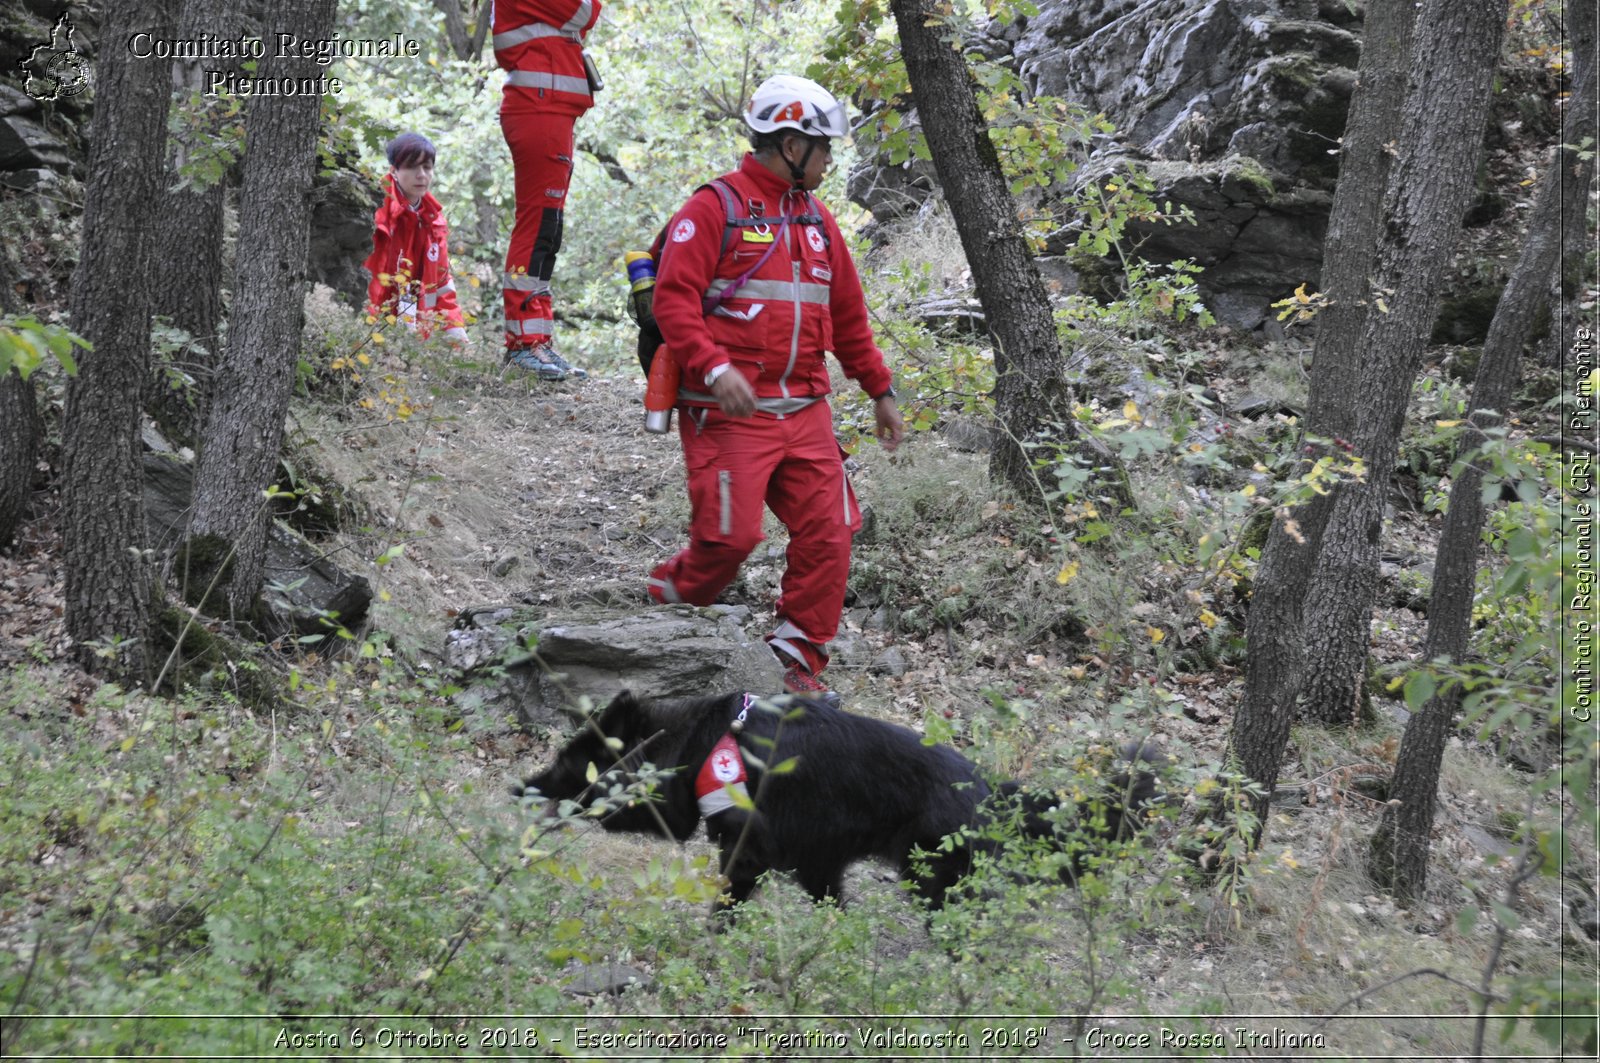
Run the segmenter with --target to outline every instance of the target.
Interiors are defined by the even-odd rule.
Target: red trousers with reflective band
[[[767,641],[816,673],[829,661],[823,647],[836,635],[843,606],[853,533],[861,527],[860,513],[846,474],[827,401],[820,401],[782,419],[761,413],[746,419],[729,418],[716,409],[680,408],[680,426],[692,511],[689,546],[651,573],[651,590],[660,599],[709,606],[735,577],[742,562],[762,539],[763,507],[770,508],[790,533],[781,593],[776,609],[779,624]]]
[[[575,116],[556,113],[501,110],[502,131],[513,158],[516,211],[503,280],[505,342],[508,349],[549,340],[554,335],[551,278],[562,240],[564,204],[571,182]]]

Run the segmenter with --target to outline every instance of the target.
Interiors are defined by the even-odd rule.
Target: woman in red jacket
[[[552,381],[586,377],[586,372],[571,365],[555,350],[551,279],[563,236],[565,202],[572,175],[575,121],[593,105],[593,89],[585,68],[583,40],[600,16],[601,0],[496,0],[493,15],[493,43],[497,64],[507,72],[500,113],[503,135],[513,158],[516,211],[503,280],[506,362]]]
[[[364,264],[370,275],[367,312],[370,317],[394,314],[425,339],[442,324],[446,340],[457,346],[468,342],[451,275],[447,246],[448,228],[439,203],[430,193],[436,155],[434,145],[422,134],[407,132],[390,141],[386,152],[391,169],[384,179],[385,197],[374,218],[374,250]]]
[[[873,400],[878,437],[887,451],[894,451],[905,432],[885,361],[874,341],[859,277],[837,223],[813,195],[831,160],[832,139],[846,132],[843,106],[821,86],[804,78],[778,75],[759,86],[745,115],[753,148],[737,170],[717,180],[736,202],[731,232],[721,192],[710,185],[696,192],[667,226],[652,310],[667,345],[655,357],[673,357],[681,364],[680,429],[692,508],[689,545],[651,573],[649,592],[657,601],[711,604],[761,538],[763,505],[782,521],[791,534],[775,629],[767,641],[785,667],[785,684],[792,692],[825,691],[821,673],[842,612],[853,535],[861,519],[832,427],[827,351]]]

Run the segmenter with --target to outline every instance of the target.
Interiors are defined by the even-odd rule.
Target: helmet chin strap
[[[816,147],[815,142],[809,138],[806,138],[807,148],[798,164],[789,160],[786,154],[783,157],[789,168],[790,174],[796,188],[802,188],[808,162]]]

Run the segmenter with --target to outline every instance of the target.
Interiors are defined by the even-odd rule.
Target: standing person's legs
[[[710,605],[732,581],[746,557],[762,539],[763,502],[772,470],[784,452],[781,423],[762,417],[732,420],[717,410],[680,409],[679,428],[683,446],[691,505],[690,540],[688,546],[650,573],[648,592],[657,601]]]
[[[843,465],[843,456],[832,430],[831,412],[826,402],[819,402],[789,419],[784,459],[774,471],[767,485],[766,503],[790,531],[781,595],[776,606],[778,625],[767,641],[783,656],[800,665],[813,676],[822,671],[829,661],[824,647],[837,633],[847,585],[852,535],[861,527],[861,515]]]
[[[571,181],[575,118],[566,115],[534,112],[501,112],[502,131],[513,158],[516,213],[502,281],[507,354],[542,347],[536,364],[525,365],[555,380],[566,376],[569,368],[562,361],[546,361],[542,355],[552,342],[554,329],[551,279],[563,236],[565,202]]]

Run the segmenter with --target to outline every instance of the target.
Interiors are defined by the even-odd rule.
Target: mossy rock
[[[361,509],[345,489],[332,478],[305,461],[303,457],[297,457],[295,463],[284,460],[280,461],[275,486],[283,495],[273,503],[272,513],[296,531],[305,536],[331,534],[359,525],[362,521]]]
[[[1241,551],[1253,549],[1259,550],[1264,549],[1272,525],[1274,510],[1270,507],[1262,507],[1253,512],[1241,529],[1239,545]]]
[[[227,591],[234,569],[234,558],[227,539],[217,534],[201,534],[184,540],[174,555],[174,572],[180,583],[185,600],[202,612],[215,616],[226,616],[228,611]]]
[[[1472,286],[1461,293],[1444,299],[1430,341],[1435,344],[1482,344],[1486,338],[1504,287],[1503,281]]]
[[[172,691],[193,687],[224,689],[235,695],[241,704],[257,712],[275,711],[284,707],[284,680],[262,646],[241,642],[211,630],[186,610],[160,602],[155,606],[157,660],[162,663],[166,672],[164,686]]]

